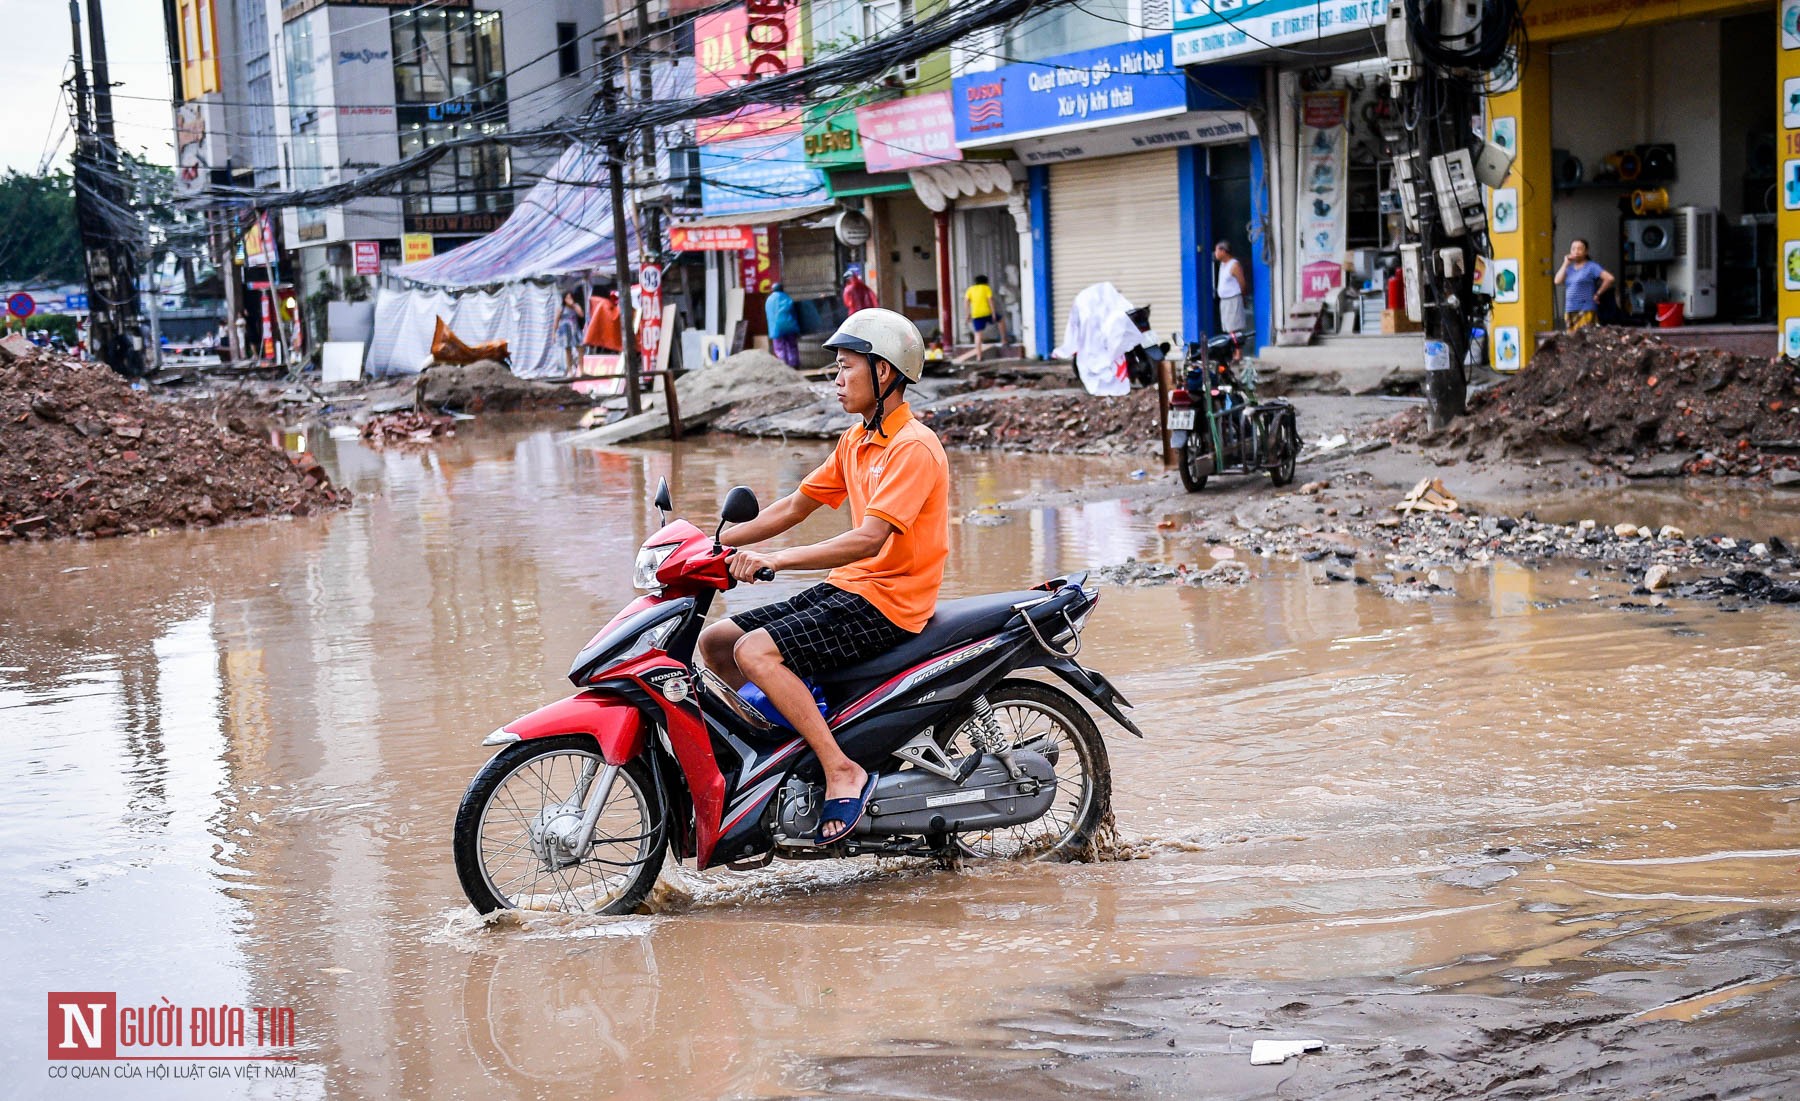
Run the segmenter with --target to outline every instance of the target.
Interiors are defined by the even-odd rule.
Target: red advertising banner
[[[896,171],[962,159],[962,154],[955,144],[955,122],[951,94],[946,91],[857,108],[856,115],[867,169],[871,172]]]
[[[803,40],[799,30],[799,5],[765,1],[701,17],[695,22],[696,96],[705,96],[769,76],[780,75],[803,64]],[[753,19],[749,8],[757,9]]]
[[[660,265],[647,263],[641,266],[639,276],[639,293],[638,342],[641,355],[640,366],[646,371],[655,369],[662,339],[662,322],[663,312],[661,286],[662,269]]]
[[[696,97],[714,94],[799,67],[804,61],[803,39],[799,24],[799,5],[781,0],[752,0],[748,5],[701,17],[695,21]],[[697,120],[696,141],[707,144],[752,136],[798,131],[800,124],[800,108],[751,107],[724,118]]]
[[[376,241],[355,241],[354,246],[354,273],[359,276],[380,274],[380,244]]]
[[[747,293],[770,294],[775,283],[780,281],[779,269],[775,255],[776,240],[774,231],[765,226],[757,226],[754,231],[755,247],[744,251],[741,262],[741,283]]]
[[[690,226],[674,225],[669,229],[670,249],[677,252],[718,251],[743,251],[757,247],[753,227],[742,225],[718,226]]]

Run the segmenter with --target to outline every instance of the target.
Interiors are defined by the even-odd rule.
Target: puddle
[[[1576,975],[1649,972],[1686,949],[1646,939],[1752,912],[1793,916],[1800,835],[1800,689],[1792,662],[1800,623],[1788,610],[1682,608],[1679,625],[1589,605],[1571,570],[1471,569],[1450,579],[1454,594],[1404,605],[1359,586],[1313,584],[1305,565],[1248,558],[1253,580],[1235,589],[1107,588],[1082,655],[1135,701],[1148,739],[1110,738],[1122,859],[1084,865],[972,865],[951,873],[892,862],[778,863],[758,873],[672,873],[649,917],[478,921],[462,904],[447,845],[457,799],[485,757],[481,734],[565,692],[568,657],[628,598],[631,555],[655,519],[643,502],[666,475],[680,512],[702,521],[733,483],[751,484],[766,503],[795,485],[824,450],[817,442],[721,441],[619,452],[573,452],[544,430],[487,431],[477,422],[429,453],[373,453],[350,441],[310,440],[358,502],[337,516],[82,545],[4,547],[0,602],[0,754],[19,811],[0,820],[0,899],[26,923],[0,1009],[14,1036],[41,1035],[44,990],[118,988],[123,998],[296,1005],[312,1084],[334,1096],[422,1095],[474,1080],[491,1096],[782,1097],[838,1089],[850,1064],[897,1096],[1082,1096],[1081,1089],[1174,1088],[1181,1075],[1128,1058],[1171,1039],[1143,1006],[1132,1030],[1072,1031],[1118,992],[1168,982],[1304,993],[1373,982],[1476,988],[1510,1014],[1563,1004]],[[1195,554],[1128,499],[1010,511],[1011,522],[954,525],[945,596],[1021,587],[1073,568]],[[954,513],[968,518],[1020,497],[1069,503],[1091,486],[1128,484],[1131,460],[955,454]],[[1037,1061],[1009,1020],[1051,1047],[1113,1057],[999,1085]],[[731,609],[783,597],[807,580],[734,591]],[[1672,1011],[1681,992],[1650,985],[1627,1010]],[[1223,1030],[1180,1041],[1240,1057]],[[912,1050],[938,1071],[885,1062]],[[802,536],[837,530],[823,509]]]

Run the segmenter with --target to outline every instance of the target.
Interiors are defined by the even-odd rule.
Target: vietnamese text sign
[[[1175,0],[1174,64],[1183,65],[1199,63],[1384,26],[1387,7],[1385,0]]]
[[[795,134],[782,137],[749,139],[701,147],[702,209],[708,215],[747,213],[829,203],[831,199],[823,173],[807,165],[800,137]]]
[[[1338,90],[1307,93],[1302,97],[1299,134],[1301,154],[1298,206],[1300,300],[1322,299],[1336,292],[1344,282],[1346,173],[1348,148],[1347,112],[1348,92]]]
[[[404,264],[431,258],[434,254],[434,240],[431,234],[417,233],[407,233],[402,235],[402,257]]]
[[[707,226],[690,226],[674,225],[669,230],[671,251],[680,252],[709,251],[741,251],[756,247],[752,227],[745,225]]]
[[[773,0],[753,0],[751,4],[704,16],[695,21],[695,95],[703,97],[786,72],[804,63],[803,40],[799,26],[799,5]],[[697,120],[696,139],[701,145],[800,129],[801,109],[751,106],[723,118]]]
[[[356,275],[361,276],[380,274],[380,245],[378,241],[355,241],[354,246],[354,271]]]
[[[1170,60],[1170,35],[1161,36],[1048,58],[1041,62],[1013,64],[987,72],[956,78],[952,90],[957,145],[967,147],[1183,112],[1191,105],[1187,75]]]
[[[939,92],[858,108],[856,118],[862,140],[865,164],[869,172],[896,171],[963,159],[956,145],[956,125],[951,92]]]
[[[648,263],[641,265],[639,275],[638,318],[638,342],[641,355],[640,364],[646,370],[653,368],[657,360],[662,338],[662,299],[661,288],[662,268],[659,264]]]
[[[743,288],[750,293],[767,294],[771,292],[774,284],[780,280],[779,266],[776,254],[779,233],[765,226],[757,226],[754,231],[754,246],[744,252],[741,258],[740,278]]]

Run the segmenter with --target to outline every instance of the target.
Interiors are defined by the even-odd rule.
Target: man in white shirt
[[[1246,281],[1241,264],[1233,255],[1228,242],[1220,239],[1215,245],[1213,252],[1217,266],[1216,293],[1218,300],[1218,319],[1220,333],[1239,333],[1248,329],[1248,317],[1244,302]]]

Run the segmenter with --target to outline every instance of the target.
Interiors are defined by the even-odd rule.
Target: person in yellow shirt
[[[996,321],[993,290],[986,275],[976,275],[972,285],[966,289],[965,294],[974,340],[973,351],[960,358],[959,362],[970,360],[979,361],[984,354],[984,331]],[[1002,329],[1002,344],[1005,339]]]

